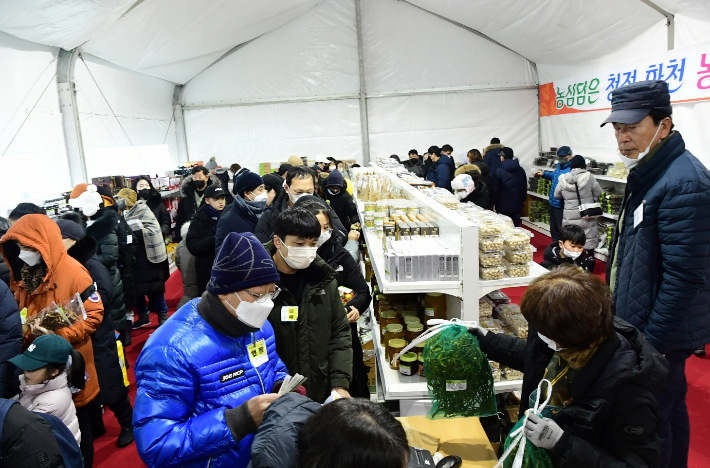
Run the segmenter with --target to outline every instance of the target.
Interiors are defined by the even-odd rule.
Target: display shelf
[[[548,196],[531,191],[527,191],[528,195],[530,195],[534,197],[539,198],[546,200],[550,199],[549,198]]]
[[[608,255],[609,255],[608,249],[604,248],[599,248],[595,250],[595,258],[606,263],[608,259]]]
[[[612,182],[623,184],[627,183],[626,179],[617,178],[604,175],[599,175],[593,174],[596,180]],[[538,170],[548,171],[553,172],[555,168],[544,167],[532,165],[528,165],[531,169]]]
[[[382,240],[377,238],[375,232],[363,230],[363,234],[370,253],[370,258],[372,265],[373,271],[377,279],[380,289],[384,293],[407,293],[429,291],[434,291],[459,297],[462,297],[462,283],[459,281],[430,281],[408,282],[390,282],[386,280],[384,266],[384,251],[382,247]]]
[[[400,400],[429,399],[427,384],[425,378],[420,376],[407,376],[400,374],[398,370],[393,370],[386,360],[384,348],[379,343],[379,325],[373,326],[373,342],[376,349],[376,356],[378,375],[382,382],[382,386],[385,400]],[[494,388],[496,393],[508,392],[522,389],[522,380],[508,381],[503,380],[494,384]]]
[[[540,222],[533,222],[527,217],[521,217],[521,221],[522,225],[531,229],[548,237],[551,237],[549,224],[544,223]]]
[[[544,274],[548,273],[548,270],[534,262],[528,262],[530,269],[530,275],[523,277],[509,277],[505,276],[502,280],[479,281],[479,291],[482,296],[499,289],[516,287],[529,285],[535,278]]]
[[[528,195],[545,200],[548,200],[549,197],[535,192],[529,191],[527,191]],[[614,220],[618,220],[618,215],[611,214],[607,213],[602,213],[602,217],[603,217]],[[539,224],[543,224],[545,223],[541,223]]]

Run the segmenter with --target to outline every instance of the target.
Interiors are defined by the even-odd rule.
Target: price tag
[[[446,391],[459,391],[466,390],[467,388],[467,381],[465,380],[447,380],[446,383]]]
[[[282,306],[281,313],[281,318],[282,322],[296,322],[298,319],[298,306]]]
[[[435,312],[433,308],[425,308],[425,315],[429,317],[433,317],[435,316]]]
[[[132,244],[133,242],[133,237],[130,233],[126,238],[126,243],[128,244]]]
[[[258,367],[269,361],[268,360],[268,355],[267,350],[264,339],[260,339],[255,343],[251,344],[247,347],[251,363],[254,367]]]

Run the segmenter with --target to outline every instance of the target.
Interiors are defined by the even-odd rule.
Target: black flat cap
[[[639,122],[647,116],[653,109],[658,110],[668,114],[672,114],[672,109],[667,82],[660,80],[653,81],[642,81],[630,84],[616,89],[612,91],[612,111],[608,118],[600,125],[603,126],[607,123],[616,123],[631,124]]]

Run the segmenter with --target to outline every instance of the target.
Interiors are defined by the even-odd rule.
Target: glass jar
[[[387,348],[392,356],[402,351],[406,345],[406,340],[399,338],[390,340],[387,344]],[[390,363],[390,367],[395,370],[399,370],[399,364],[400,360],[396,359],[393,363],[388,357],[388,362]]]
[[[380,317],[380,344],[384,347],[386,343],[384,340],[384,336],[387,325],[392,324],[399,323],[394,310],[391,309],[381,310]]]
[[[408,376],[417,375],[418,369],[418,365],[417,354],[412,352],[407,352],[400,357],[399,361],[399,370],[400,374]]]
[[[407,309],[400,311],[400,315],[405,322],[407,317],[413,317],[418,318],[418,314],[416,310]]]
[[[438,319],[446,319],[446,298],[442,293],[430,292],[432,293],[427,293],[424,299],[425,309],[426,320],[435,318]]]
[[[364,204],[364,208],[365,212],[370,212],[374,213],[376,211],[377,207],[377,206],[376,202],[365,202]]]
[[[406,316],[408,317],[404,317],[404,323],[405,327],[411,324],[420,324],[421,326],[421,321],[418,317]]]
[[[405,339],[409,342],[413,341],[423,333],[424,329],[423,325],[419,324],[408,324],[405,334]]]
[[[424,368],[424,357],[423,352],[419,352],[417,356],[418,356],[418,365],[419,363],[418,370],[418,374],[423,377],[425,377]]]
[[[374,231],[375,227],[375,223],[374,214],[370,213],[365,215],[365,225],[367,230],[370,231]]]
[[[384,339],[384,343],[388,343],[390,340],[400,338],[405,338],[405,333],[403,325],[396,323],[388,324],[385,331]],[[386,349],[385,355],[387,359],[391,358]]]

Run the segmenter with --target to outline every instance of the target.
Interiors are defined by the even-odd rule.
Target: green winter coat
[[[282,287],[282,291],[274,300],[274,306],[268,318],[275,332],[277,353],[287,367],[291,375],[298,373],[308,378],[305,385],[308,397],[321,403],[329,396],[332,388],[341,387],[348,389],[352,374],[352,337],[346,311],[340,299],[334,271],[318,256],[305,271],[308,279],[300,304],[296,304],[293,294]],[[299,305],[298,318],[297,322],[281,322],[281,307]],[[264,246],[272,257],[277,251],[271,240]]]
[[[86,227],[86,234],[92,237],[97,242],[96,258],[108,269],[113,285],[113,289],[111,297],[111,303],[107,309],[112,315],[114,326],[117,330],[122,330],[123,322],[126,317],[126,311],[124,299],[124,291],[121,273],[118,268],[119,250],[119,241],[117,233],[119,222],[119,215],[114,210],[108,209],[102,209],[99,216],[91,225]]]

